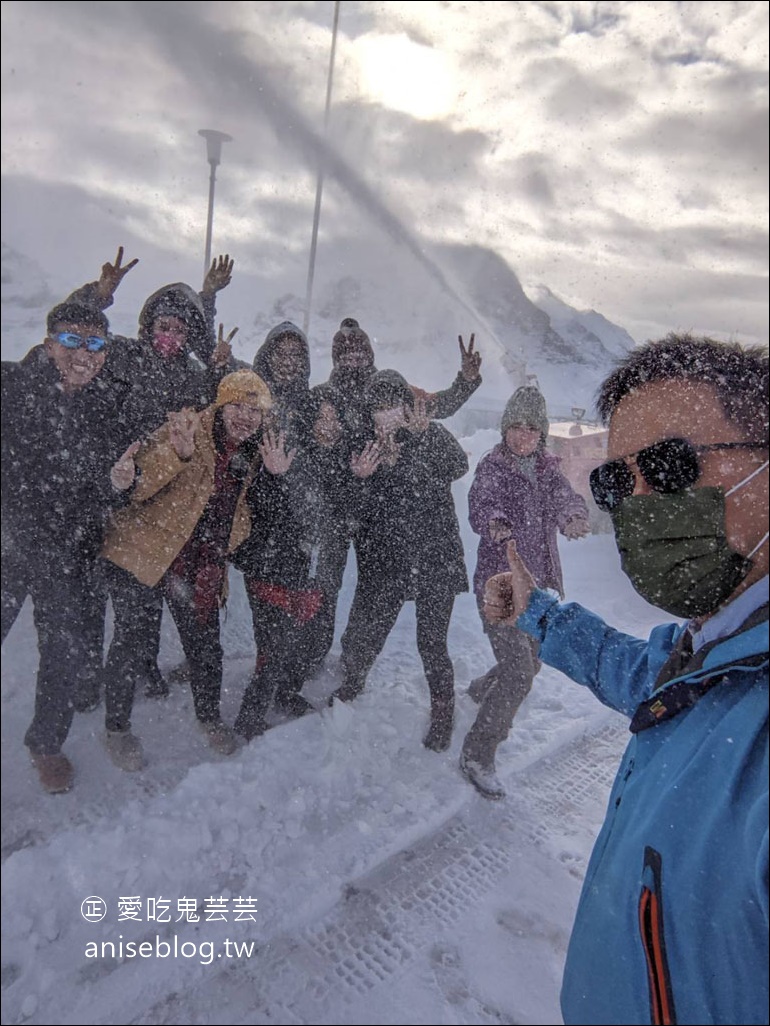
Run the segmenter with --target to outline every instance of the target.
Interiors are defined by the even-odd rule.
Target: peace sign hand
[[[141,445],[141,441],[136,441],[130,445],[126,451],[120,456],[111,469],[110,474],[111,484],[116,491],[124,491],[131,487],[134,482],[136,475],[136,466],[134,457]]]
[[[212,354],[211,363],[214,369],[220,369],[228,365],[232,357],[232,348],[231,343],[239,329],[236,325],[230,332],[225,339],[224,334],[224,325],[220,322],[217,342]]]
[[[191,458],[195,450],[195,432],[199,424],[199,416],[192,408],[184,408],[178,412],[170,412],[167,417],[169,428],[169,439],[179,459],[184,461]]]
[[[106,300],[111,298],[125,275],[139,262],[137,257],[130,261],[124,268],[122,265],[124,248],[120,246],[114,263],[107,262],[102,266],[100,278],[97,284],[97,291],[102,298]]]
[[[461,355],[461,372],[462,376],[466,381],[470,382],[474,381],[480,377],[481,354],[474,351],[475,337],[475,333],[471,333],[467,351],[464,345],[462,335],[458,336],[459,344]]]

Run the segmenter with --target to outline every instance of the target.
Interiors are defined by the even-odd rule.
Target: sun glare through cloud
[[[457,91],[453,83],[453,74],[449,58],[446,54],[415,42],[404,34],[394,35],[368,35],[357,41],[357,47],[365,88],[370,95],[385,106],[402,111],[422,120],[428,120],[444,116],[451,110]]]

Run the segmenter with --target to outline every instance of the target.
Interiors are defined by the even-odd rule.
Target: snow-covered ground
[[[142,736],[149,761],[146,771],[130,776],[113,767],[100,745],[103,710],[77,717],[65,749],[77,768],[76,786],[68,795],[43,795],[21,740],[32,712],[37,654],[30,606],[25,606],[3,649],[3,1023],[79,1024],[158,1023],[561,1023],[558,996],[562,965],[580,884],[626,735],[625,722],[557,672],[544,667],[499,753],[498,768],[510,794],[503,803],[487,803],[459,776],[458,750],[476,709],[464,690],[492,661],[471,595],[457,600],[449,641],[456,671],[458,713],[452,749],[438,756],[420,744],[428,719],[428,692],[415,646],[413,606],[406,606],[358,701],[278,725],[228,759],[213,755],[195,728],[189,689],[177,684],[167,701],[137,701],[133,728]],[[635,594],[621,572],[612,536],[602,535],[562,545],[567,592],[625,631],[644,636],[662,617]],[[223,634],[226,653],[224,716],[232,722],[255,657],[247,602],[235,574]],[[455,489],[470,571],[476,544],[465,522],[470,474]],[[482,430],[462,441],[474,464],[499,436]],[[336,686],[334,649],[329,667],[305,692],[318,699]],[[163,668],[174,666],[181,652],[173,627],[164,622]],[[352,597],[355,571],[350,564],[340,606],[342,626]],[[94,898],[107,903],[100,922],[87,921],[81,911],[103,911]],[[196,906],[199,921],[186,921]]]

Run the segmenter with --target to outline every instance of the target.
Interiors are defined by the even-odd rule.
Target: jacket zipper
[[[661,886],[662,878],[662,857],[654,848],[646,846],[644,855],[643,884],[640,896],[638,910],[640,934],[647,964],[652,1026],[674,1026],[677,1022],[665,943]]]

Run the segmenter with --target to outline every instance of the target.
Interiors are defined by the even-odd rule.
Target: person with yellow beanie
[[[113,516],[101,554],[125,580],[115,610],[115,629],[107,665],[122,670],[107,674],[105,693],[107,711],[105,746],[113,762],[124,770],[139,770],[145,763],[140,741],[131,731],[130,719],[134,695],[135,668],[146,658],[141,611],[147,604],[142,598],[147,589],[157,589],[167,603],[175,621],[189,666],[195,713],[212,749],[229,755],[237,748],[234,734],[219,716],[222,667],[219,614],[226,588],[228,555],[248,537],[252,527],[246,491],[263,464],[273,474],[285,473],[294,456],[285,450],[283,437],[264,428],[264,415],[273,407],[269,389],[258,375],[246,369],[227,374],[218,385],[215,401],[199,414],[189,408],[170,414],[166,423],[145,441],[132,444],[111,470],[113,488],[128,495],[127,505]]]

